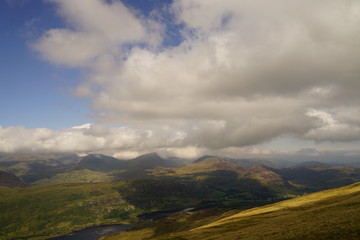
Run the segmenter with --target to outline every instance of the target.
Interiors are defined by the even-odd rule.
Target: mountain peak
[[[155,152],[150,152],[152,153],[148,153],[138,156],[137,158],[147,157],[151,157],[162,158]]]
[[[204,161],[208,159],[216,158],[220,158],[218,156],[206,155],[203,156],[194,161],[194,163],[198,163]]]
[[[139,168],[142,164],[142,167],[147,168],[152,168],[158,165],[162,165],[162,164],[165,160],[160,157],[157,153],[153,152],[151,153],[149,153],[141,155],[131,160],[130,161],[130,165],[133,166],[139,166]]]
[[[176,171],[181,174],[191,174],[201,172],[205,172],[221,170],[227,170],[236,172],[242,175],[245,171],[245,169],[242,165],[235,161],[225,158],[218,157],[214,156],[203,156],[194,162],[179,168]]]
[[[126,163],[125,161],[122,161],[112,157],[101,154],[89,154],[83,158],[79,163],[77,167],[79,169],[87,169],[95,171],[107,171],[111,170],[118,169],[125,167]]]

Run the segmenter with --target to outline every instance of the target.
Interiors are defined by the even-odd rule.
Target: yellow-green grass
[[[154,170],[154,175],[166,175],[170,176],[189,175],[200,173],[210,172],[218,170],[230,170],[235,172],[242,173],[244,172],[244,168],[239,164],[235,162],[228,160],[220,158],[214,157],[210,157],[210,158],[203,160],[203,161],[191,163],[187,165],[181,167],[175,168],[165,168]]]
[[[158,176],[188,176],[204,174],[216,171],[222,170],[236,172],[240,177],[244,177],[253,179],[257,180],[261,183],[265,184],[269,184],[274,183],[280,185],[285,184],[279,175],[261,166],[254,167],[246,169],[240,164],[234,161],[216,157],[210,157],[201,161],[188,164],[184,166],[175,168],[161,168],[150,171],[153,175]],[[197,180],[203,180],[207,178],[206,174],[196,177]]]
[[[200,240],[221,239],[268,240],[293,240],[304,239],[325,240],[360,239],[360,183],[348,186],[324,191],[269,205],[250,209],[225,217],[222,214],[222,219],[206,223],[199,227],[196,221],[190,222],[186,222],[187,227],[182,230],[178,229],[174,231],[164,231],[163,234],[156,234],[156,230],[160,227],[153,226],[137,230],[141,238],[136,238],[136,232],[131,232],[111,236],[106,240],[125,239],[131,240],[136,239],[162,239],[173,240],[196,239]]]
[[[114,180],[114,177],[108,174],[85,169],[82,170],[77,170],[58,174],[50,178],[47,178],[36,181],[33,185],[43,186],[45,185],[60,184],[64,183],[85,182],[108,182]]]
[[[15,189],[5,188],[0,188],[0,239],[47,239],[47,236],[60,235],[94,225],[121,223],[127,223],[135,220],[140,211],[124,200],[117,188],[123,186],[123,182],[116,183],[68,184]]]
[[[206,228],[218,226],[239,219],[250,216],[268,213],[278,211],[285,210],[291,208],[311,206],[311,204],[322,201],[327,200],[341,196],[348,195],[354,193],[360,193],[360,183],[358,183],[353,185],[341,188],[333,189],[319,192],[311,194],[297,198],[284,201],[274,204],[260,207],[247,210],[239,213],[232,216],[210,224],[200,227],[201,228]]]

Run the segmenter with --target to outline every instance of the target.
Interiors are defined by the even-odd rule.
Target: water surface
[[[102,237],[110,234],[124,231],[128,229],[134,225],[126,224],[113,224],[115,225],[95,226],[80,230],[71,234],[57,237],[53,238],[48,239],[50,240],[96,240]]]

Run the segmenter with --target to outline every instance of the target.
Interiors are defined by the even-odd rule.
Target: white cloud
[[[130,43],[147,43],[151,45],[157,45],[159,40],[156,36],[162,31],[161,24],[157,23],[150,19],[148,20],[139,18],[119,1],[108,2],[99,0],[48,0],[58,5],[58,14],[64,18],[71,27],[67,29],[49,29],[37,42],[33,43],[33,48],[40,52],[44,59],[53,63],[74,67],[83,67],[88,66],[98,58],[108,54],[115,54],[115,56],[121,58],[123,45]]]
[[[62,64],[75,67],[85,65],[98,56],[98,55],[107,50],[105,45],[101,38],[96,36],[92,36],[88,33],[76,32],[64,29],[52,29],[47,32],[33,47],[37,50],[42,51],[43,58],[57,64]]]
[[[175,0],[170,10],[177,22],[185,25],[180,31],[184,39],[179,46],[159,47],[167,24],[157,19],[149,19],[128,9],[118,1],[52,0],[59,8],[59,12],[69,24],[69,29],[51,29],[33,45],[45,59],[54,63],[76,67],[80,66],[88,70],[88,76],[75,91],[78,95],[92,97],[93,118],[104,124],[112,123],[128,125],[117,133],[109,133],[106,139],[88,138],[85,132],[77,133],[82,142],[76,144],[87,144],[101,148],[158,149],[165,148],[225,149],[256,145],[281,136],[288,136],[319,141],[354,141],[359,139],[360,117],[359,103],[360,75],[359,65],[360,61],[359,35],[360,17],[360,2],[351,0],[308,1],[216,0],[197,1],[193,0]],[[96,134],[104,134],[100,128]]]
[[[124,127],[115,128],[110,130],[100,126],[85,124],[86,125],[56,131],[43,128],[27,129],[23,127],[10,127],[6,128],[0,127],[0,152],[15,152],[19,151],[42,152],[89,152],[104,151],[110,149],[117,149],[124,150],[134,148],[137,144],[146,143],[147,140],[144,131],[131,129]]]
[[[317,141],[353,141],[360,140],[360,126],[355,124],[351,124],[342,122],[334,118],[337,117],[325,111],[323,111],[312,109],[307,114],[312,117],[318,120],[319,126],[315,127],[305,134],[305,138],[313,139]]]

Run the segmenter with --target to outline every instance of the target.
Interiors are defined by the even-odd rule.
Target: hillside
[[[35,182],[33,182],[33,185],[38,186],[42,186],[58,184],[71,183],[90,183],[103,182],[107,182],[115,180],[114,177],[113,177],[106,173],[102,172],[93,171],[88,169],[85,169],[81,170],[77,170],[67,171],[63,173],[59,173],[55,175],[50,178],[44,178],[39,180]]]
[[[61,164],[61,159],[19,162],[3,162],[1,167],[22,170],[17,173],[34,184],[41,186],[18,189],[0,188],[0,225],[2,237],[9,239],[32,238],[38,236],[41,240],[46,235],[59,235],[94,225],[124,222],[138,222],[138,214],[162,211],[176,211],[187,208],[195,208],[196,211],[175,214],[171,220],[164,219],[161,223],[164,227],[157,226],[155,222],[142,228],[148,237],[171,234],[197,228],[192,233],[207,231],[212,228],[209,224],[215,224],[218,229],[228,224],[220,224],[215,221],[234,214],[230,209],[242,209],[267,204],[308,193],[353,183],[360,178],[359,170],[348,167],[340,167],[318,166],[277,169],[264,166],[244,166],[238,161],[226,158],[206,156],[181,167],[176,161],[164,159],[155,153],[151,153],[126,161],[99,154],[90,154],[74,162],[74,157],[65,156],[67,164]],[[276,207],[276,214],[289,209]],[[305,222],[302,216],[293,216]],[[318,198],[316,202],[326,200]],[[273,214],[273,212],[266,212],[263,214]],[[153,228],[158,230],[151,234]],[[294,213],[289,210],[289,215]],[[276,216],[270,216],[277,220]]]
[[[251,240],[264,239],[268,240],[299,239],[337,240],[360,239],[360,224],[359,220],[360,212],[360,183],[356,183],[345,187],[333,189],[315,193],[265,206],[250,209],[236,213],[233,211],[226,213],[209,215],[202,212],[201,215],[193,212],[183,213],[169,217],[166,219],[147,224],[132,231],[116,234],[103,238],[104,240],[139,239],[160,239],[164,240],[177,239],[185,240],[222,239],[242,239]],[[201,222],[206,223],[199,226]]]
[[[15,175],[11,173],[3,171],[0,170],[0,186],[7,187],[25,187],[26,185],[22,180]]]
[[[239,163],[239,161],[230,159],[212,156],[204,156],[191,163],[181,167],[174,168],[158,169],[154,171],[154,174],[159,176],[163,175],[170,176],[198,176],[204,178],[211,173],[222,171],[225,173],[225,171],[234,173],[240,178],[252,179],[257,181],[263,184],[270,184],[283,185],[284,183],[280,175],[269,168],[262,166],[258,166],[246,167]]]
[[[245,172],[245,168],[239,163],[225,158],[210,156],[203,156],[193,162],[183,166],[164,169],[158,169],[158,171],[154,171],[154,175],[166,175],[170,176],[179,175],[192,175],[196,174],[216,171],[221,170],[233,171],[239,174],[243,174]]]
[[[320,167],[303,167],[293,168],[273,169],[271,170],[275,172],[281,176],[287,182],[292,185],[296,187],[301,191],[306,192],[313,192],[348,185],[360,181],[360,170],[355,168],[347,167],[326,167],[322,166]]]
[[[153,176],[151,173],[152,170],[159,168],[174,167],[179,166],[178,162],[171,159],[164,159],[161,157],[156,153],[148,153],[127,161],[128,164],[126,168],[122,171],[114,174],[115,177],[120,180],[125,179],[148,178],[152,178]]]
[[[45,185],[74,182],[102,182],[114,180],[119,180],[141,178],[152,178],[150,171],[157,168],[172,167],[176,167],[181,165],[182,161],[174,158],[164,159],[155,153],[148,153],[129,160],[121,160],[101,154],[90,154],[83,157],[78,157],[75,155],[50,155],[31,155],[30,153],[28,158],[24,155],[4,155],[3,158],[7,161],[0,162],[0,170],[10,172],[20,177],[27,183],[31,185]]]
[[[56,154],[30,155],[2,155],[4,161],[0,162],[0,170],[13,173],[29,185],[46,185],[76,182],[102,182],[118,180],[141,179],[152,179],[160,177],[191,178],[196,181],[210,182],[214,175],[221,178],[221,171],[231,175],[236,174],[239,179],[252,179],[266,186],[279,193],[278,196],[293,196],[351,184],[360,180],[360,170],[354,168],[341,166],[329,166],[315,162],[305,162],[292,168],[272,168],[268,166],[269,161],[257,159],[234,159],[212,156],[204,156],[187,165],[183,160],[169,158],[165,159],[154,153],[148,153],[129,160],[121,160],[101,154],[90,154],[83,157],[79,157],[73,154],[62,155]]]
[[[136,221],[136,216],[143,211],[136,208],[131,204],[127,202],[117,188],[123,187],[125,183],[119,182],[115,183],[79,184],[72,184],[54,185],[42,187],[35,187],[18,189],[10,188],[0,188],[0,239],[31,239],[37,237],[37,239],[48,239],[48,236],[57,235],[61,235],[93,225],[132,222]]]
[[[90,154],[82,158],[82,160],[78,163],[74,169],[76,170],[80,170],[87,169],[93,171],[102,172],[106,172],[118,169],[122,169],[127,167],[127,161],[121,160],[119,160],[115,158],[101,154]]]

